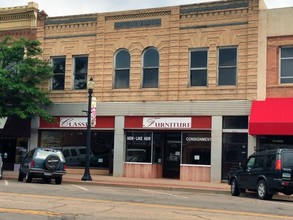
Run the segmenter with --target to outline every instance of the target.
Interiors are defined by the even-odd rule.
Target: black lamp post
[[[88,92],[88,102],[87,121],[87,130],[86,149],[86,154],[85,169],[84,174],[81,180],[84,181],[92,181],[92,179],[90,173],[90,152],[91,134],[91,106],[93,90],[94,86],[94,82],[92,78],[93,77],[91,77],[87,84]]]

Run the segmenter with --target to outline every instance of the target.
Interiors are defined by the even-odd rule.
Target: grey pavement
[[[72,174],[68,173],[63,176],[63,182],[69,183],[80,184],[93,184],[107,186],[118,186],[140,188],[167,189],[170,190],[181,190],[188,191],[186,190],[195,191],[212,191],[215,193],[229,193],[231,187],[227,183],[213,182],[186,181],[175,179],[169,179],[163,178],[151,179],[135,178],[119,177],[107,175],[91,175],[92,181],[81,181],[83,174]],[[13,179],[17,180],[18,175],[18,171],[4,171],[3,179],[9,180]]]

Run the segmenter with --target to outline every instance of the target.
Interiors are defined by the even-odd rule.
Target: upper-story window
[[[74,89],[86,89],[87,85],[88,66],[88,57],[86,56],[76,56],[73,61],[74,63],[74,73],[73,71],[74,77]]]
[[[293,66],[293,47],[283,47],[279,49],[281,50],[280,57],[280,83],[293,83],[293,70],[292,72]]]
[[[130,55],[128,51],[124,49],[120,49],[116,54],[115,59],[115,69],[114,88],[117,89],[125,88],[129,88],[130,74]]]
[[[207,73],[208,57],[208,53],[207,49],[201,49],[199,50],[194,50],[190,51],[190,86],[207,86]]]
[[[65,67],[66,61],[65,57],[53,57],[52,59],[53,67],[53,71],[52,84],[51,86],[52,90],[64,90],[65,78]]]
[[[218,85],[236,85],[237,81],[237,48],[233,47],[234,48],[228,47],[230,48],[219,48],[218,53]]]
[[[150,47],[145,50],[143,54],[143,71],[142,88],[158,88],[158,87],[159,81],[158,83],[159,77],[159,55],[158,51],[154,48]]]

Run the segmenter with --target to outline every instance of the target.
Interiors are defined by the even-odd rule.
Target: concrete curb
[[[120,178],[105,176],[96,175],[92,175],[92,181],[82,181],[81,178],[83,176],[67,174],[63,178],[63,183],[68,183],[81,185],[85,185],[89,184],[92,185],[109,186],[114,187],[122,187],[142,189],[155,189],[164,190],[183,191],[196,192],[211,193],[228,194],[230,190],[229,184],[221,183],[216,183],[194,182],[188,182],[177,180],[179,181],[156,179],[137,179],[121,177]],[[17,180],[18,176],[18,172],[6,172],[3,176],[3,180]]]

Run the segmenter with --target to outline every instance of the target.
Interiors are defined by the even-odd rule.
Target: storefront
[[[126,177],[145,178],[174,178],[183,180],[206,181],[210,181],[211,163],[211,116],[177,117],[137,117],[125,116],[126,154],[124,171]]]
[[[263,101],[253,101],[252,106],[249,124],[249,134],[257,137],[257,141],[256,150],[264,149],[287,148],[293,148],[293,113],[292,115],[293,98],[268,98]]]
[[[76,169],[85,167],[86,149],[86,131],[87,117],[64,117],[58,116],[55,123],[49,123],[43,120],[40,121],[39,136],[39,146],[44,147],[54,148],[62,150],[66,160],[67,167]],[[90,168],[107,170],[110,175],[113,169],[113,158],[114,126],[114,117],[97,117],[95,126],[91,128],[90,158]]]
[[[10,117],[6,118],[2,118],[1,124],[0,135],[0,153],[2,154],[4,165],[4,170],[15,170],[15,164],[20,164],[21,156],[27,152],[28,148],[29,141],[31,128],[30,124],[32,120],[28,119],[24,120],[16,117]]]

